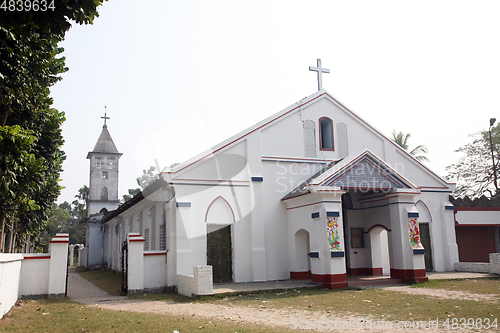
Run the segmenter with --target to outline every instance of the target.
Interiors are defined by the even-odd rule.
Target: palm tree
[[[409,149],[408,142],[411,135],[410,134],[406,134],[402,132],[397,132],[393,129],[393,140],[400,146],[405,150],[408,151]],[[426,146],[424,145],[419,145],[409,152],[410,156],[411,155],[416,159],[421,162],[426,161],[426,162],[430,161],[427,156],[421,155],[422,154],[427,154],[428,150]]]

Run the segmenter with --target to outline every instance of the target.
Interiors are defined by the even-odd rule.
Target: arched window
[[[108,191],[107,187],[103,187],[101,191],[101,201],[108,201]]]
[[[333,123],[331,119],[326,117],[322,117],[319,121],[320,127],[320,149],[323,150],[334,150],[333,131]]]

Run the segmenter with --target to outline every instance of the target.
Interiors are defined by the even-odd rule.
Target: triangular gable
[[[317,173],[294,189],[281,199],[283,201],[310,193],[309,186],[320,186],[339,187],[346,190],[353,189],[387,191],[393,189],[400,189],[404,188],[411,189],[416,189],[417,187],[404,177],[367,149],[356,152],[345,158],[344,160],[330,163]]]
[[[417,188],[413,184],[370,151],[366,149],[365,151],[355,153],[345,159],[312,181],[311,183],[315,185],[339,187],[343,189],[359,189],[386,190],[402,188]]]
[[[261,130],[278,122],[308,106],[313,104],[324,98],[332,102],[358,122],[364,127],[372,133],[395,146],[400,152],[411,160],[433,178],[437,180],[446,187],[449,186],[447,182],[409,154],[392,140],[380,132],[354,112],[348,108],[334,97],[330,93],[323,89],[311,95],[273,115],[237,134],[206,151],[178,165],[171,170],[164,172],[166,179],[171,179],[175,177],[200,163],[221,153],[234,146],[243,140],[249,135],[259,130]]]

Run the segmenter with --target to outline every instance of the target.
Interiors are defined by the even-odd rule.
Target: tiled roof
[[[485,195],[482,196],[478,198],[472,199],[467,196],[466,196],[462,198],[454,198],[450,195],[450,201],[454,206],[459,207],[500,207],[500,195],[491,198],[487,198]]]
[[[119,153],[114,143],[108,130],[106,125],[104,125],[102,131],[98,140],[92,152],[107,153]]]

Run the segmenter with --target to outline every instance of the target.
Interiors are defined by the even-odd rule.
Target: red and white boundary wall
[[[167,251],[144,251],[144,245],[145,239],[138,233],[129,233],[127,237],[128,245],[128,250],[127,254],[128,264],[127,274],[128,282],[128,293],[149,292],[159,292],[164,291],[167,280],[167,268],[166,264],[167,256]]]
[[[65,297],[68,254],[69,234],[57,234],[51,240],[49,248],[49,253],[39,254],[0,254],[0,318],[9,311],[19,298],[30,298],[47,297],[56,298]]]

